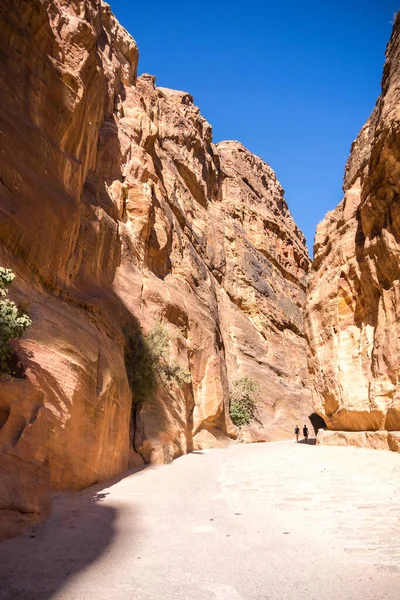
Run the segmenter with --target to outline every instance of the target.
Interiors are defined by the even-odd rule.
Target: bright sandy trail
[[[252,445],[234,445],[227,449],[199,452],[181,458],[166,466],[146,468],[108,487],[98,486],[80,493],[55,496],[53,517],[30,533],[0,545],[0,599],[5,600],[264,600],[400,600],[400,455],[383,451],[315,446],[284,442]]]

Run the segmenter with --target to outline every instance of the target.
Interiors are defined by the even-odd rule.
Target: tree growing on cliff
[[[0,300],[0,372],[5,373],[10,373],[9,362],[13,352],[10,342],[13,339],[20,338],[25,330],[31,325],[32,321],[28,316],[20,311],[15,303],[7,298]],[[15,277],[14,273],[9,269],[0,266],[0,297],[4,298],[8,294],[8,289]]]
[[[135,332],[126,332],[125,363],[129,384],[133,394],[133,401],[134,405],[139,405],[149,398],[154,390],[156,385],[156,373],[154,367],[154,361],[152,353],[148,343],[140,330]]]
[[[157,383],[157,379],[166,385],[174,381],[182,388],[191,381],[190,373],[176,360],[170,360],[170,351],[169,347],[170,335],[162,324],[156,324],[145,337],[140,331],[133,334],[128,334],[125,355],[125,363],[129,382],[134,395],[134,403],[140,404],[149,398],[154,391]]]
[[[233,382],[230,391],[230,407],[229,411],[232,422],[238,427],[250,424],[252,421],[257,419],[258,409],[259,384],[248,376],[242,378]]]
[[[158,324],[150,331],[146,338],[148,344],[153,358],[155,369],[164,385],[175,381],[181,388],[191,381],[191,376],[189,371],[175,359],[170,360],[169,344],[171,337],[167,330],[163,326],[162,324]]]

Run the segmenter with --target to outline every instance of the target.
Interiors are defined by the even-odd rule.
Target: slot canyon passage
[[[33,321],[22,337],[11,342],[17,369],[0,375],[0,599],[227,599],[296,598],[397,600],[400,592],[400,200],[400,18],[396,19],[386,53],[381,97],[353,145],[344,176],[344,199],[317,227],[313,262],[308,255],[305,238],[293,220],[273,169],[237,141],[213,142],[211,125],[203,118],[190,93],[159,87],[151,74],[137,75],[139,49],[105,3],[98,0],[2,0],[0,7],[0,265],[16,274],[8,295]],[[256,419],[238,428],[231,420],[232,388],[240,381],[255,382],[258,392]],[[307,424],[313,436],[309,444],[294,445],[293,426]],[[148,342],[163,339],[162,364],[155,361]]]

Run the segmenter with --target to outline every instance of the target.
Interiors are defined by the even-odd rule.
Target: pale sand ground
[[[98,486],[84,492],[55,497],[53,518],[15,540],[0,544],[0,600],[162,600],[303,600],[400,600],[400,454],[361,449],[311,446],[285,442],[244,446],[236,444],[225,450],[212,450],[183,457],[168,466],[147,468],[106,488]]]

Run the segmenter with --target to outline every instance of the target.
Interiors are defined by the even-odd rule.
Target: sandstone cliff
[[[344,179],[344,199],[334,211],[328,214],[317,230],[314,249],[315,256],[310,279],[307,308],[307,333],[310,351],[309,360],[316,410],[325,419],[329,429],[347,431],[382,431],[375,436],[382,447],[399,448],[400,412],[400,206],[399,202],[400,182],[400,22],[398,16],[387,50],[382,82],[382,93],[370,118],[353,144]],[[342,443],[344,438],[362,445],[374,445],[373,435],[334,435],[327,433],[321,438],[330,443]]]
[[[0,211],[0,263],[17,273],[12,297],[32,317],[33,325],[14,350],[26,369],[20,378],[3,376],[0,383],[0,516],[4,533],[12,533],[48,512],[50,489],[78,489],[113,476],[139,462],[166,462],[194,448],[218,445],[238,435],[229,418],[229,383],[248,374],[261,386],[260,422],[242,431],[243,440],[267,440],[290,436],[294,420],[304,420],[311,411],[310,395],[306,388],[306,352],[302,314],[309,261],[303,236],[290,215],[274,171],[237,142],[212,143],[212,130],[187,93],[157,87],[151,75],[137,76],[137,45],[115,19],[108,5],[98,0],[3,0],[0,9]],[[159,385],[149,400],[139,405],[126,371],[127,349],[133,338],[137,342],[159,322],[170,332],[169,354],[191,374],[190,383]]]

